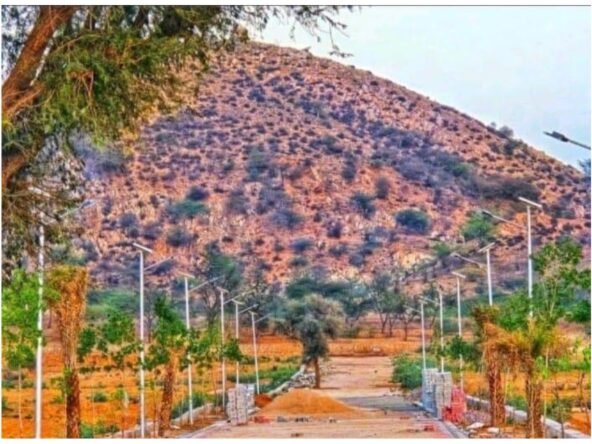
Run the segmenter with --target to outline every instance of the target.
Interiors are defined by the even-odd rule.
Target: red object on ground
[[[457,387],[453,387],[451,395],[451,401],[450,405],[446,406],[443,413],[443,419],[455,423],[459,423],[463,421],[464,415],[467,411],[466,404],[466,395],[461,389]]]
[[[269,423],[271,422],[271,418],[263,416],[256,416],[253,418],[255,423]]]

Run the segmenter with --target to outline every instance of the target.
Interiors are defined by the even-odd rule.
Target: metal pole
[[[255,314],[254,312],[250,312],[251,317],[252,331],[253,339],[254,361],[255,365],[256,381],[256,393],[258,394],[260,393],[259,380],[258,356],[257,352],[256,329],[255,318]]]
[[[533,278],[532,251],[531,223],[531,214],[530,205],[527,205],[527,227],[528,249],[528,296],[531,301],[531,305],[529,314],[532,318],[532,316]]]
[[[423,370],[425,371],[427,367],[426,360],[425,336],[425,332],[424,311],[424,303],[420,302],[421,325],[421,332],[422,350],[422,354]]]
[[[457,281],[457,307],[458,329],[458,334],[460,339],[462,340],[462,328],[461,305],[461,294],[460,283],[460,279],[457,275],[456,279]],[[464,376],[463,372],[464,362],[462,354],[461,353],[459,357],[460,383],[461,391],[464,391]],[[488,254],[489,257],[489,251]]]
[[[145,361],[144,350],[145,346],[144,341],[144,252],[140,249],[140,328],[140,340],[141,344],[140,353],[140,426],[141,438],[145,438],[145,390],[144,369]]]
[[[223,410],[225,407],[225,400],[226,382],[225,359],[223,347],[224,347],[224,339],[225,335],[224,324],[224,294],[222,290],[220,290],[220,298],[221,320],[221,339],[222,353],[221,362],[222,384],[222,404]]]
[[[438,290],[440,309],[440,354],[441,352],[440,362],[441,372],[444,372],[444,357],[442,353],[442,352],[444,348],[444,341],[443,337],[444,333],[443,328],[443,301],[442,294],[441,290]]]
[[[490,251],[488,248],[486,251],[486,253],[487,271],[488,289],[489,305],[492,306],[493,304],[492,281],[491,268]]]
[[[42,334],[43,326],[43,296],[44,274],[44,228],[41,224],[39,227],[39,245],[38,268],[39,277],[38,302],[38,313],[37,326],[38,332],[36,356],[36,380],[35,419],[35,438],[41,439],[42,415],[42,372],[43,350],[43,338]]]
[[[189,423],[193,425],[193,410],[192,387],[192,369],[191,358],[189,354],[188,355],[189,360],[188,367],[188,391],[189,413]],[[189,332],[190,326],[189,301],[189,291],[188,278],[184,276],[185,292],[185,309],[186,327]]]
[[[239,311],[238,309],[239,305],[237,301],[234,301],[235,309],[235,338],[237,342],[237,347],[240,347],[239,342]],[[240,384],[239,367],[240,365],[238,359],[235,364],[236,367],[235,386],[237,386]]]

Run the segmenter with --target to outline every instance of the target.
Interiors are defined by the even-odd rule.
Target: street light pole
[[[239,347],[239,335],[240,337],[239,328],[239,305],[243,304],[235,299],[233,301],[235,308],[235,338],[237,342],[237,347]],[[240,364],[238,360],[235,363],[235,369],[236,373],[235,378],[235,386],[238,386],[240,383]]]
[[[153,250],[139,244],[133,242],[133,246],[139,250],[140,256],[139,270],[140,274],[140,343],[141,341],[140,348],[140,430],[141,438],[145,438],[145,377],[144,373],[145,361],[145,345],[144,322],[144,253],[148,254],[153,253]]]
[[[451,273],[456,277],[457,295],[457,310],[458,330],[458,334],[460,339],[462,340],[462,326],[461,303],[461,292],[460,279],[466,279],[466,276],[460,273],[456,272]],[[461,353],[459,357],[460,383],[461,391],[464,391],[464,361]]]
[[[188,391],[189,423],[193,425],[193,408],[192,385],[192,369],[191,358],[188,353]],[[185,312],[186,328],[189,333],[190,327],[189,300],[189,283],[188,281],[189,277],[193,277],[192,275],[181,273],[184,279],[185,301]]]
[[[492,278],[491,269],[490,251],[496,243],[492,242],[479,250],[479,252],[486,252],[487,273],[488,291],[489,305],[492,306],[493,304]]]
[[[422,358],[423,370],[425,371],[427,367],[426,353],[425,338],[425,331],[424,310],[424,302],[420,300],[420,307],[421,325],[421,329],[422,351]]]
[[[443,357],[444,342],[443,335],[444,337],[443,322],[443,298],[441,290],[438,288],[439,303],[440,321],[440,361],[441,373],[445,372],[444,371],[444,355]]]
[[[41,439],[42,410],[42,372],[43,350],[43,338],[42,334],[43,326],[43,297],[44,275],[44,244],[45,242],[44,227],[41,223],[39,227],[39,245],[38,268],[39,278],[38,299],[37,338],[36,361],[36,381],[35,420],[35,435],[36,439]]]
[[[253,350],[254,354],[254,359],[256,378],[256,393],[260,395],[259,375],[258,360],[257,345],[256,336],[255,317],[255,313],[252,311],[250,311],[251,322],[252,332]]]
[[[223,411],[225,408],[225,403],[226,381],[226,372],[225,365],[224,346],[225,338],[224,315],[224,307],[225,303],[224,298],[224,294],[225,290],[219,287],[218,288],[220,293],[221,327],[221,344],[222,350],[221,363],[222,385],[222,403]]]
[[[542,205],[522,197],[518,197],[519,200],[526,204],[527,214],[527,233],[528,247],[527,251],[528,255],[528,296],[532,301],[533,293],[533,272],[532,249],[531,220],[531,206],[542,210]],[[529,315],[532,317],[532,306],[531,304]]]

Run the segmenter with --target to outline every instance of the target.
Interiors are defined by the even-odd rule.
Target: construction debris
[[[330,414],[332,417],[336,415],[360,414],[355,409],[330,397],[309,389],[294,389],[285,394],[278,396],[269,404],[261,410],[261,414],[272,416],[278,416],[278,422],[280,417],[285,416],[320,415]]]

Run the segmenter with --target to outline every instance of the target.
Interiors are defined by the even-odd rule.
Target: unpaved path
[[[401,396],[394,393],[389,382],[391,369],[389,357],[333,357],[328,365],[321,392],[356,407],[360,407],[358,415],[344,417],[310,416],[308,422],[278,422],[276,417],[270,423],[258,424],[251,422],[247,425],[234,427],[225,423],[218,423],[211,427],[183,436],[189,438],[349,438],[449,438],[453,437],[442,423],[423,414]]]

